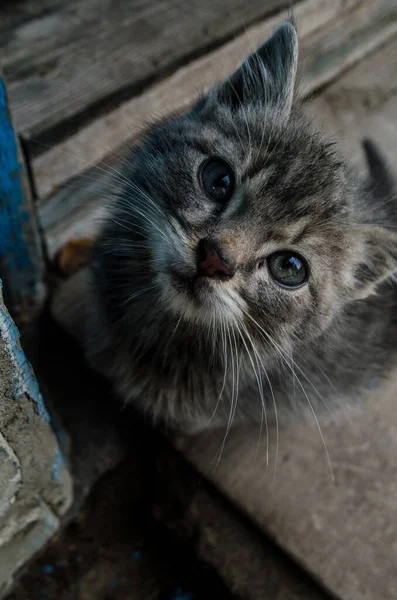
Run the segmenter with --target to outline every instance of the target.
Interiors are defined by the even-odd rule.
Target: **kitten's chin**
[[[177,316],[191,322],[212,323],[234,322],[243,316],[242,304],[244,304],[238,293],[231,286],[228,282],[222,282],[206,277],[196,277],[185,279],[173,274],[168,275],[162,274],[159,283],[161,287],[163,300],[169,310]]]

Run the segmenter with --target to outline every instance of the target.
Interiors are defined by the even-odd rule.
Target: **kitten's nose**
[[[199,275],[203,275],[208,277],[220,279],[230,279],[234,274],[233,269],[229,266],[221,255],[221,250],[215,242],[207,238],[205,238],[200,240],[198,247],[198,271]]]

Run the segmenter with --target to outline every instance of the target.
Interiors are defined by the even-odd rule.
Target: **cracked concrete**
[[[32,369],[25,356],[19,342],[19,333],[3,303],[0,285],[0,599],[11,586],[17,572],[45,543],[58,529],[61,516],[65,514],[72,502],[72,479],[62,455]]]

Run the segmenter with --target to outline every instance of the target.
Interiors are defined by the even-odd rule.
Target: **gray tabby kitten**
[[[154,126],[132,155],[123,192],[110,208],[110,213],[97,242],[93,263],[68,283],[55,299],[55,316],[83,343],[89,364],[112,380],[122,400],[134,403],[159,422],[186,432],[212,425],[225,426],[246,418],[259,423],[296,409],[315,412],[321,404],[333,405],[361,396],[376,378],[386,375],[396,360],[397,292],[390,277],[397,268],[397,234],[383,225],[397,222],[395,204],[385,201],[393,189],[375,149],[368,141],[365,146],[375,182],[358,185],[331,145],[314,132],[303,117],[295,96],[298,44],[295,27],[287,21],[231,76],[197,101],[190,110]],[[370,192],[377,185],[378,197]]]

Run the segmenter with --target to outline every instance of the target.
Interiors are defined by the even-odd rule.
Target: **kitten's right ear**
[[[396,192],[396,183],[391,173],[391,171],[386,159],[377,146],[371,139],[363,138],[362,144],[365,155],[369,173],[369,185],[373,188],[373,192],[377,197],[385,199]]]
[[[252,54],[248,57],[237,71],[224,82],[209,92],[208,101],[227,105],[236,110],[242,105],[255,104],[274,107],[283,116],[288,118],[290,112],[294,94],[298,57],[298,39],[295,27],[292,22],[288,21],[277,27],[272,36]]]
[[[353,296],[356,299],[363,299],[376,292],[377,286],[397,272],[397,233],[386,228],[377,226],[368,226],[361,229],[362,243],[358,263],[356,267],[354,275]]]

